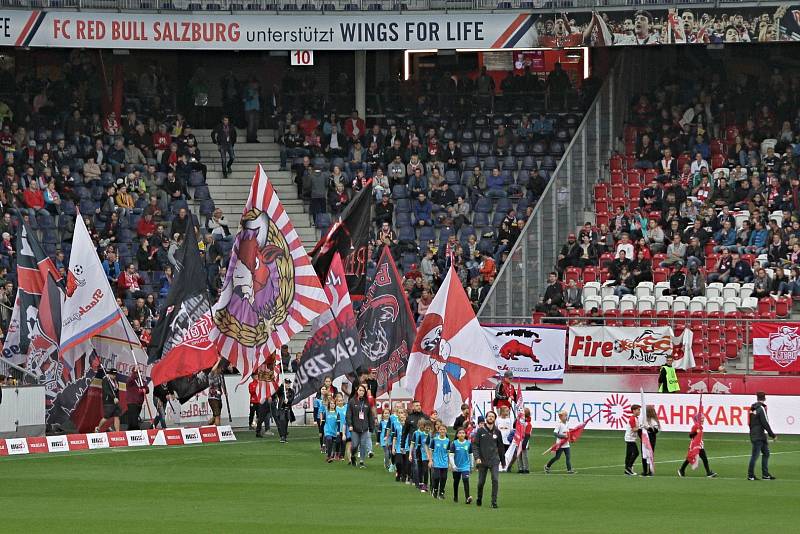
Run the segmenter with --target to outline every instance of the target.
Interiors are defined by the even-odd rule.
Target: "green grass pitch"
[[[587,432],[573,448],[574,475],[565,475],[563,458],[548,476],[541,471],[547,457],[540,455],[552,442],[549,432],[537,430],[529,452],[532,474],[501,474],[499,510],[452,502],[452,478],[448,479],[447,498],[441,502],[397,482],[383,469],[381,454],[369,461],[367,470],[357,470],[342,463],[326,464],[318,446],[315,429],[291,428],[289,444],[279,444],[276,437],[256,440],[251,432],[237,431],[238,442],[177,447],[153,447],[0,458],[4,504],[0,532],[19,533],[48,532],[160,533],[199,532],[359,532],[363,533],[414,532],[628,532],[735,533],[766,529],[779,533],[800,531],[800,436],[781,436],[772,446],[770,469],[779,480],[748,482],[745,474],[751,446],[746,435],[707,434],[705,441],[712,468],[721,478],[706,480],[702,466],[682,480],[675,475],[690,441],[685,434],[658,434],[655,478],[623,476],[624,445],[621,432]],[[470,490],[476,494],[477,475],[473,473]]]

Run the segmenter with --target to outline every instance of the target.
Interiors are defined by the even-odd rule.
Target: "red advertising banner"
[[[752,329],[754,369],[758,371],[774,371],[786,373],[800,373],[800,323],[778,322],[769,323],[754,323]]]
[[[118,447],[128,447],[128,441],[126,433],[122,431],[118,432],[108,432],[108,438],[109,446],[113,448]]]
[[[43,437],[31,437],[27,438],[28,444],[28,449],[30,454],[41,453],[48,453],[49,449],[48,445],[47,438],[42,436]]]

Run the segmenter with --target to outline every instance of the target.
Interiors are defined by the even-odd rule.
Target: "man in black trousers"
[[[288,443],[288,424],[295,419],[292,410],[292,405],[294,397],[294,391],[291,385],[291,379],[284,379],[284,384],[279,387],[277,392],[273,396],[275,419],[278,428],[280,439],[280,443]]]
[[[482,506],[483,489],[486,481],[487,474],[491,472],[492,489],[491,504],[493,508],[497,508],[497,499],[499,480],[499,468],[502,464],[505,469],[505,448],[501,433],[495,426],[496,414],[492,410],[486,414],[484,427],[478,428],[475,439],[475,463],[478,469],[479,474],[476,506]]]
[[[760,454],[762,457],[762,480],[775,480],[775,476],[770,475],[768,465],[770,452],[768,447],[767,436],[773,440],[777,437],[772,430],[768,421],[765,402],[766,396],[764,392],[756,392],[757,402],[751,406],[749,414],[749,428],[750,438],[752,445],[752,451],[748,469],[748,480],[754,481],[759,479],[754,475],[755,464]]]

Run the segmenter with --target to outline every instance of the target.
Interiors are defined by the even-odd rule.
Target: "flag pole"
[[[125,334],[137,372],[137,381],[139,387],[145,387],[141,374],[139,374],[139,364],[135,354],[135,351],[127,329],[125,327],[125,323],[122,323]],[[155,420],[152,412],[147,394],[144,394],[144,403],[151,421]],[[118,308],[118,312],[121,321],[127,320]]]
[[[222,379],[222,385],[223,393],[225,398],[226,406],[228,414],[229,422],[232,423],[232,418],[229,401],[226,382],[223,374]],[[221,362],[221,356],[217,363]]]

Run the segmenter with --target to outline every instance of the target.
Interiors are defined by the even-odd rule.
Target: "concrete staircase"
[[[231,231],[235,233],[248,197],[255,168],[260,163],[264,168],[307,251],[311,250],[318,240],[318,233],[312,225],[305,201],[297,196],[296,186],[292,179],[290,171],[279,171],[279,146],[272,142],[273,130],[260,130],[258,137],[261,143],[237,143],[235,147],[235,161],[230,175],[223,179],[221,162],[217,148],[211,141],[210,130],[195,130],[203,162],[208,166],[207,184],[215,206],[222,209]],[[290,341],[289,348],[292,354],[301,351],[311,332],[307,327]],[[244,131],[239,131],[240,138],[244,139]]]

